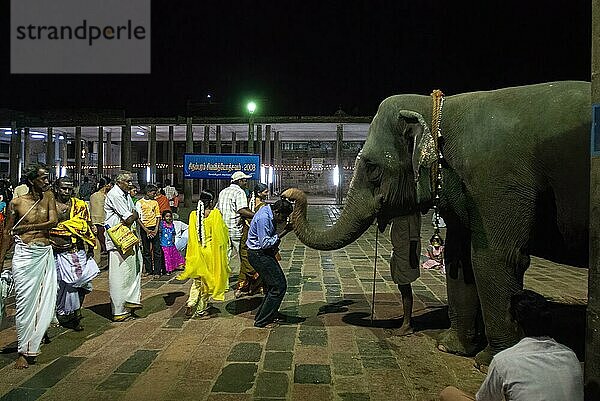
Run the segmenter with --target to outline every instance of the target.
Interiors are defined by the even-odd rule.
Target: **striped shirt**
[[[169,206],[173,207],[174,206],[174,198],[178,196],[179,195],[175,187],[171,186],[165,186],[163,189],[165,193],[165,195],[169,201]]]
[[[238,185],[232,183],[230,186],[222,190],[219,194],[218,204],[217,207],[221,212],[224,220],[229,230],[230,238],[237,239],[241,238],[243,222],[238,213],[240,209],[248,207],[248,202],[245,191]]]

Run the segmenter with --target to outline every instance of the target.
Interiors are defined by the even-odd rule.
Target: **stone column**
[[[68,154],[67,150],[68,144],[67,145],[68,140],[65,132],[64,139],[60,144],[61,146],[60,150],[61,158],[61,171],[64,167],[65,173],[66,174],[68,174],[68,168],[67,170],[68,164]]]
[[[26,126],[23,130],[23,169],[26,169],[31,163],[31,143],[30,128]]]
[[[221,127],[222,126],[218,125],[216,127],[216,153],[218,154],[222,152],[221,145],[222,147],[221,138]]]
[[[237,152],[236,143],[236,132],[234,131],[232,132],[231,147],[231,153],[234,154]]]
[[[47,127],[46,146],[46,164],[49,168],[51,177],[54,177],[55,170],[54,166],[55,166],[54,146],[55,146],[53,138],[53,127]]]
[[[343,162],[343,125],[338,123],[336,133],[336,164],[338,168],[339,179],[337,188],[336,189],[336,204],[341,205],[343,202],[344,185]]]
[[[248,153],[252,154],[253,152],[254,154],[254,123],[253,116],[251,113],[250,118],[250,120],[248,130],[248,140],[247,138],[248,146]]]
[[[204,128],[204,132],[202,144],[201,148],[201,152],[204,154],[208,154],[210,151],[210,126],[205,124]],[[200,183],[200,191],[204,189],[205,188],[210,188],[210,183],[209,185],[210,180],[207,180],[203,179]]]
[[[82,156],[81,137],[81,127],[77,126],[75,129],[74,156],[75,162],[75,166],[74,179],[78,181],[82,180],[82,161],[81,154]]]
[[[151,125],[150,130],[148,146],[148,159],[150,171],[150,183],[156,183],[157,148],[156,141],[156,125]]]
[[[11,121],[11,129],[10,152],[10,178],[13,183],[17,183],[19,179],[20,166],[19,164],[20,158],[21,142],[17,130],[18,130],[16,121]]]
[[[282,163],[281,153],[280,132],[275,130],[274,137],[274,162],[275,166],[274,171],[274,179],[275,183],[274,187],[276,192],[281,192],[281,180],[283,168]]]
[[[588,292],[587,321],[585,345],[585,369],[584,373],[585,393],[585,400],[600,400],[600,222],[596,217],[600,208],[600,156],[596,156],[591,151],[590,188],[590,212],[589,235],[589,247],[590,251],[588,277]],[[600,0],[592,0],[592,17],[591,94],[591,103],[596,107],[600,107]],[[600,131],[600,126],[592,127],[592,135]],[[600,111],[596,111],[596,116],[600,116]]]
[[[106,133],[106,165],[109,166],[107,170],[107,174],[112,177],[112,171],[113,167],[112,166],[113,162],[112,155],[112,132],[109,128]]]
[[[264,156],[263,163],[264,164],[268,166],[272,166],[271,151],[271,125],[266,125],[265,128],[265,140],[263,152]]]
[[[272,193],[272,186],[273,182],[274,174],[274,169],[272,165],[271,154],[271,125],[265,125],[265,139],[263,153],[264,155],[263,164],[266,170],[266,180],[269,187],[269,193]],[[269,182],[270,172],[273,174],[273,178]]]
[[[215,152],[218,154],[222,153],[222,143],[221,130],[221,126],[217,124],[216,128],[215,141]],[[222,184],[222,180],[215,180],[216,191],[217,195],[223,187]]]
[[[99,178],[103,176],[104,172],[104,129],[101,125],[98,128],[98,135],[97,158],[97,177]]]
[[[192,118],[188,117],[186,121],[186,153],[193,153],[194,142],[193,141],[193,133]],[[191,179],[184,179],[184,206],[188,208],[192,206],[192,202],[193,182]]]
[[[60,131],[54,134],[54,170],[56,173],[56,178],[60,177],[60,168],[61,164],[60,155]],[[24,149],[26,147],[23,147],[23,151]]]
[[[256,152],[259,156],[262,164],[264,164],[263,159],[263,155],[262,134],[262,125],[258,124],[256,127],[256,144],[257,144],[256,148]]]
[[[131,118],[127,118],[126,121],[125,126],[122,127],[121,140],[121,170],[132,172],[131,145]]]
[[[168,142],[168,175],[171,182],[174,187],[174,126],[168,126],[168,133],[169,137]]]
[[[203,141],[202,140],[201,151],[203,153],[209,153],[210,133],[210,126],[205,124],[204,128]]]

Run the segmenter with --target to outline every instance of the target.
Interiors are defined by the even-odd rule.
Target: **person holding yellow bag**
[[[111,301],[111,307],[113,315],[113,321],[120,322],[133,317],[132,312],[141,308],[141,276],[142,258],[138,243],[123,253],[116,247],[109,235],[106,235],[106,247],[109,254],[109,290]],[[109,234],[112,227],[122,224],[131,230],[135,229],[135,223],[139,217],[129,192],[133,186],[132,173],[123,170],[117,177],[116,184],[107,194],[105,204],[105,220]]]
[[[80,323],[82,317],[81,310],[85,296],[92,291],[92,281],[100,272],[98,266],[92,256],[96,240],[88,207],[86,202],[73,196],[74,181],[68,177],[59,177],[54,184],[54,191],[59,222],[57,226],[50,230],[50,239],[54,252],[58,283],[58,293],[56,307],[56,316],[60,324],[64,327],[79,331],[84,330]]]
[[[194,278],[190,291],[190,295],[187,302],[186,315],[202,318],[210,317],[209,308],[209,298],[219,301],[224,300],[224,295],[228,288],[230,269],[227,252],[229,248],[229,236],[228,229],[219,210],[213,207],[214,194],[208,191],[201,191],[200,198],[196,211],[192,211],[189,218],[189,236],[186,255],[186,266],[184,272],[178,276],[179,280]]]

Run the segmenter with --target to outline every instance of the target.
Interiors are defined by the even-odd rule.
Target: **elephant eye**
[[[382,170],[380,166],[376,164],[372,163],[367,163],[367,176],[368,180],[372,183],[378,183],[381,181],[382,175]]]

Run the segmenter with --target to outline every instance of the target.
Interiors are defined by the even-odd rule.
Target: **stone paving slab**
[[[14,326],[14,305],[8,304],[8,327],[0,331],[0,400],[10,400],[211,400],[217,401],[242,400],[433,400],[444,386],[452,384],[474,393],[485,376],[473,368],[472,359],[441,353],[435,349],[436,335],[448,325],[444,275],[437,271],[422,270],[420,279],[414,283],[415,298],[414,313],[417,332],[412,336],[396,337],[393,331],[401,325],[403,312],[397,287],[391,279],[388,259],[392,247],[386,232],[379,235],[377,270],[373,279],[375,229],[371,228],[352,245],[337,251],[316,251],[305,247],[291,234],[282,243],[282,266],[290,284],[282,306],[283,313],[301,318],[274,329],[253,328],[253,310],[260,304],[261,296],[236,300],[229,291],[225,301],[212,304],[217,317],[207,320],[190,319],[183,314],[190,282],[179,282],[172,276],[154,280],[144,277],[142,293],[144,306],[139,319],[121,323],[111,323],[107,273],[103,272],[94,282],[94,291],[86,299],[82,332],[51,328],[52,343],[44,345],[37,363],[22,371],[16,371],[10,366],[16,357],[16,336]],[[587,295],[587,270],[560,265],[532,256],[532,265],[525,276],[525,286],[541,293],[556,303],[556,309],[566,319],[584,319],[583,310]],[[329,225],[340,213],[335,206],[309,208],[309,219]],[[433,230],[424,217],[422,240],[424,249]],[[370,316],[373,284],[376,291],[373,321]],[[577,327],[570,323],[563,331]]]
[[[292,362],[294,355],[292,352],[266,352],[264,360],[263,369],[266,371],[290,371],[292,368]]]
[[[253,385],[258,368],[257,364],[245,363],[232,363],[225,366],[212,389],[212,392],[239,393],[244,393],[250,389]]]

